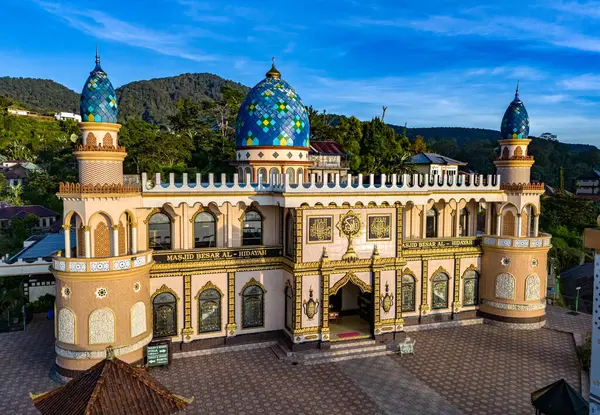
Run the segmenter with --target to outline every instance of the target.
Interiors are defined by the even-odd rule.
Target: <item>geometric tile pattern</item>
[[[521,101],[517,90],[515,97],[505,112],[501,125],[501,139],[526,139],[529,135],[529,119],[528,114],[522,101]]]
[[[116,93],[107,75],[102,69],[98,58],[97,58],[95,67],[88,78],[81,94],[80,103],[80,110],[83,122],[95,122],[116,123],[118,116],[118,109]]]
[[[240,107],[236,123],[236,147],[266,146],[297,146],[308,147],[310,131],[308,116],[306,109],[300,97],[288,83],[278,78],[267,77],[250,90]]]

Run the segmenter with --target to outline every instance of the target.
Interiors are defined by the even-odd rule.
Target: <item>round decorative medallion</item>
[[[506,257],[503,257],[501,260],[502,265],[505,266],[505,267],[510,265],[511,261],[511,259]]]
[[[71,290],[70,287],[66,286],[63,286],[61,290],[62,297],[66,299],[70,298],[71,294]]]
[[[138,293],[141,289],[141,283],[139,282],[135,282],[133,286],[134,292]]]
[[[147,180],[146,184],[146,188],[149,190],[152,190],[155,186],[155,184],[153,180]]]
[[[531,260],[531,266],[533,267],[537,267],[539,263],[539,260],[535,258]]]
[[[108,295],[108,291],[106,288],[102,287],[99,288],[98,287],[95,293],[95,294],[98,299],[102,299],[106,297]]]

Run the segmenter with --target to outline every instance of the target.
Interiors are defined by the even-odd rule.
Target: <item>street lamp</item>
[[[576,297],[575,308],[575,312],[578,312],[578,307],[580,291],[581,287],[579,286],[580,287],[576,287]]]

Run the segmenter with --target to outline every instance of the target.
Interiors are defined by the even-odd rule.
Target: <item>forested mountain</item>
[[[59,111],[72,112],[79,112],[79,94],[62,85],[51,80],[31,78],[22,78],[0,77],[0,95],[14,101],[22,103],[29,108],[41,112],[55,112]]]
[[[158,125],[166,125],[169,117],[174,115],[177,111],[176,105],[179,100],[188,99],[193,103],[198,103],[220,99],[222,89],[226,84],[241,91],[246,95],[248,87],[232,81],[224,79],[216,75],[208,73],[190,73],[177,76],[132,82],[116,89],[119,100],[119,118],[124,121],[132,118],[139,119]]]

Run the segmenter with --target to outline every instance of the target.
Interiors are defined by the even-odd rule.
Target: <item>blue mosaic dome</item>
[[[236,147],[275,146],[279,147],[284,146],[309,147],[310,130],[308,113],[300,97],[291,86],[280,78],[280,74],[273,64],[270,71],[266,73],[266,78],[251,89],[239,109],[236,125]]]
[[[117,123],[118,111],[117,98],[116,93],[110,81],[100,65],[100,60],[98,55],[96,55],[96,65],[87,80],[81,94],[80,103],[80,111],[83,122],[94,122]]]
[[[528,114],[524,105],[520,98],[519,99],[518,86],[514,99],[510,104],[506,111],[502,120],[501,129],[501,139],[526,139],[529,135],[529,119]]]

